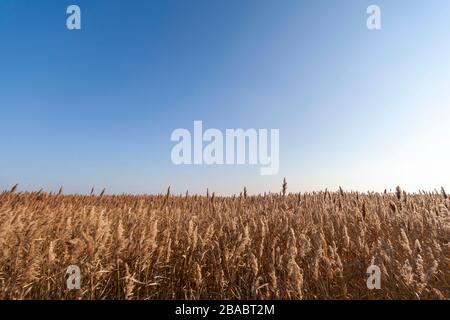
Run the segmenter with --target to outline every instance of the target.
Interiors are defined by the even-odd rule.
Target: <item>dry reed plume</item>
[[[56,194],[41,192],[17,193],[16,186],[11,191],[0,194],[0,299],[446,299],[450,298],[450,200],[444,190],[440,193],[407,194],[399,188],[393,193],[347,193],[343,191],[300,194],[287,194],[284,181],[282,194],[251,196],[245,194],[237,197],[199,196],[176,196],[169,194],[154,196],[107,196],[103,190],[100,196],[64,195],[62,189]],[[73,291],[66,289],[66,270],[69,265],[78,265],[81,270],[81,289]],[[381,290],[368,290],[366,270],[373,263],[382,270]]]

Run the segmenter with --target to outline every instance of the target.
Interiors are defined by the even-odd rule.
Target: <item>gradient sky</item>
[[[289,192],[342,188],[362,191],[391,189],[398,185],[409,191],[450,186],[450,2],[439,0],[351,0],[328,1],[322,0],[164,0],[138,1],[94,0],[50,1],[0,0],[0,189],[6,189],[19,182],[21,190],[57,190],[62,184],[67,193],[86,193],[94,185],[97,190],[106,187],[109,193],[160,193],[170,184],[174,192],[205,192],[206,188],[222,194],[238,193],[245,185],[251,193],[280,190],[282,178],[287,176]],[[259,166],[174,166],[170,158],[172,131],[177,128],[192,128],[194,120],[202,120],[205,128],[280,128],[280,170],[277,176],[259,176]],[[80,5],[82,12],[82,31],[66,30],[66,7],[71,4]],[[382,12],[382,31],[369,31],[366,27],[366,8],[371,4],[380,5]]]

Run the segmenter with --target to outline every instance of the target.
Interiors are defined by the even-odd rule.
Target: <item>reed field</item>
[[[450,299],[450,198],[444,191],[408,194],[399,189],[385,193],[327,192],[288,194],[284,183],[282,193],[249,196],[246,191],[232,197],[219,197],[212,194],[200,196],[164,194],[151,196],[123,195],[64,195],[62,191],[53,194],[44,192],[17,192],[16,188],[0,194],[0,299]],[[69,290],[66,285],[69,265],[78,265],[81,271],[81,289]],[[369,265],[379,266],[381,273],[381,289],[368,290],[366,282]]]

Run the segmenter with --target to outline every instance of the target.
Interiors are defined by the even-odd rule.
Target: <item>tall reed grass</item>
[[[440,193],[407,194],[399,188],[393,193],[324,192],[287,194],[285,181],[282,193],[251,196],[245,194],[233,197],[172,195],[169,189],[165,195],[145,196],[119,195],[77,195],[49,194],[44,192],[18,193],[16,185],[11,191],[0,193],[0,299],[450,299],[450,200],[444,190]],[[81,290],[66,289],[66,270],[69,265],[78,265],[81,270]],[[379,265],[381,272],[381,290],[368,290],[366,269],[371,265]]]

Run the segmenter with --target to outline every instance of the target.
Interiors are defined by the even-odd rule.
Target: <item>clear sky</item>
[[[289,191],[306,191],[324,189],[382,190],[400,185],[407,190],[432,189],[450,185],[450,2],[439,0],[333,0],[132,0],[52,0],[0,0],[0,190],[19,183],[21,190],[57,190],[62,184],[67,192],[86,193],[93,185],[98,189],[106,187],[109,193],[160,193],[170,185],[175,192],[203,192],[207,189],[224,194],[239,192],[245,185],[251,193],[280,190],[282,178],[287,176]],[[172,164],[170,135],[175,128],[192,129],[194,120],[202,120],[205,128],[280,128],[280,172],[274,176],[259,176],[259,166],[176,166]],[[379,4],[382,15],[382,31],[369,31],[366,27],[366,10],[369,4]],[[82,30],[70,31],[66,28],[66,7],[71,4],[80,5],[82,13]]]

